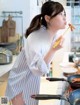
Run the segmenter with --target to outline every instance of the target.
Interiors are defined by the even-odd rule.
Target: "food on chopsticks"
[[[68,24],[72,32],[74,30],[75,28],[72,24]]]
[[[60,43],[62,38],[62,36],[64,36],[70,28],[71,32],[72,31],[76,28],[71,24],[68,24],[68,27],[63,34],[63,35],[60,36],[55,42],[53,46],[53,48],[57,47]]]

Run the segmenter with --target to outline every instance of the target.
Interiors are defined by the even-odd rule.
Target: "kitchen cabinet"
[[[74,52],[75,51],[76,52],[80,52],[80,0],[67,0],[66,5],[69,7],[71,7],[71,23],[74,25],[75,29],[71,34],[71,51]]]
[[[0,47],[5,48],[6,48],[12,52],[12,54],[15,54],[13,55],[18,54],[19,54],[20,50],[20,49],[23,45],[23,20],[22,11],[2,11],[2,13],[0,17],[0,21],[2,18],[2,24],[0,28]]]
[[[73,6],[72,9],[72,22],[75,27],[75,29],[72,33],[71,42],[72,46],[71,50],[74,51],[80,52],[80,7],[78,6]]]
[[[66,5],[69,6],[79,6],[80,4],[80,0],[66,0]]]

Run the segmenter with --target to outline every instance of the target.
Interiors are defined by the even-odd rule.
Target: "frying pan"
[[[72,89],[76,89],[80,88],[80,82],[73,82],[73,79],[78,78],[80,78],[80,74],[77,74],[69,76],[68,75],[67,79],[61,78],[48,78],[50,77],[46,78],[46,79],[50,81],[67,81],[70,85]]]
[[[40,94],[32,95],[31,98],[33,98],[37,100],[44,100],[53,99],[57,99],[61,100],[59,99],[67,101],[71,104],[69,105],[80,105],[80,89],[75,89],[77,90],[72,91],[68,97],[67,97],[60,95],[54,95],[44,94]]]

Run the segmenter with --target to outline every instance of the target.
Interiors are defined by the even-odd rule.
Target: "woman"
[[[24,48],[22,50],[17,58],[17,59],[11,71],[9,76],[8,83],[6,91],[6,96],[11,100],[13,105],[38,105],[38,101],[31,98],[32,93],[33,94],[37,94],[39,93],[40,83],[40,76],[42,76],[45,74],[49,73],[49,65],[52,60],[53,57],[56,51],[62,48],[63,40],[62,36],[61,38],[60,36],[61,41],[60,42],[57,46],[53,48],[54,42],[55,44],[56,37],[55,37],[58,30],[60,29],[64,29],[66,24],[66,20],[65,13],[63,6],[59,3],[57,2],[49,1],[45,3],[42,6],[41,10],[41,14],[38,15],[33,18],[29,27],[26,31],[25,38],[26,36],[26,40]]]

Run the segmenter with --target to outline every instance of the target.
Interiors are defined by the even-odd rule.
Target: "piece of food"
[[[71,32],[72,31],[76,28],[71,24],[68,24],[69,26],[65,31],[62,36],[64,36],[70,28]],[[53,46],[53,48],[57,47],[60,43],[61,42],[61,38],[63,37],[59,37],[55,42]]]
[[[71,81],[74,83],[80,83],[80,78],[75,78]]]
[[[72,32],[74,30],[75,28],[72,24],[68,24]]]
[[[76,28],[71,24],[68,24],[68,27],[62,35],[63,36],[66,34],[69,29],[72,31]],[[57,47],[60,43],[61,42],[61,38],[63,37],[59,37],[55,42],[53,46],[53,48]]]

